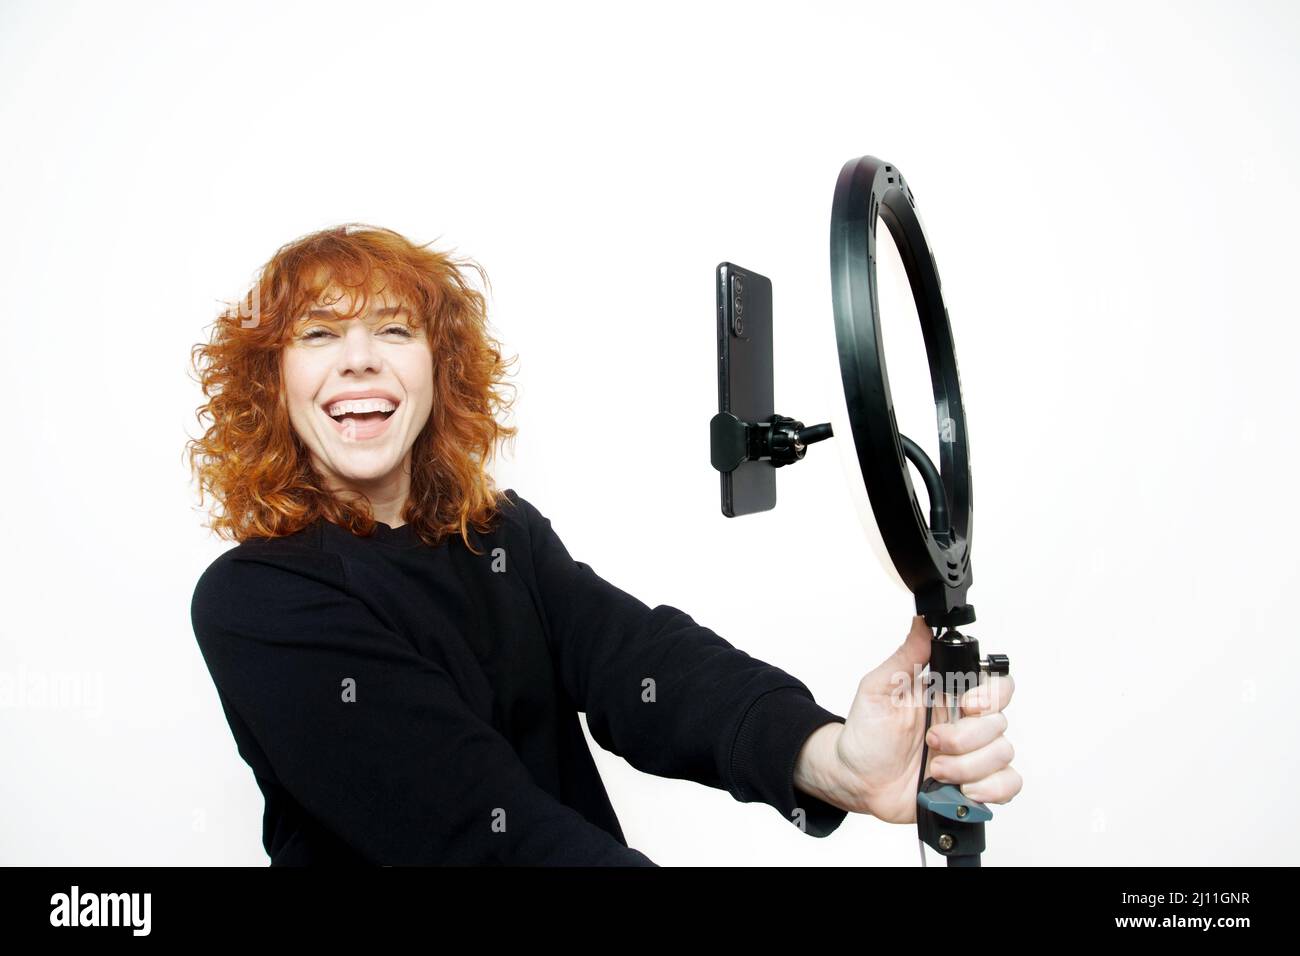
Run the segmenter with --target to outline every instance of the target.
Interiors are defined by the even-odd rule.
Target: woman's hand
[[[922,616],[914,616],[908,637],[895,653],[861,680],[845,724],[831,723],[813,732],[800,754],[795,771],[795,786],[845,810],[872,814],[885,822],[911,823],[916,821],[916,801],[925,717],[924,685],[920,672],[929,659],[932,633]],[[946,714],[938,697],[927,739],[930,751],[926,775],[943,782],[958,784],[969,798],[986,803],[1007,803],[1022,789],[1022,778],[1010,765],[1015,750],[1004,734],[1008,722],[1004,712],[1015,687],[1010,675],[996,675],[961,697],[961,718],[954,723],[932,722]]]

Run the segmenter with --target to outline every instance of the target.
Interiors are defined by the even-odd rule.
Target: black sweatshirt
[[[582,732],[577,712],[585,712],[593,740],[644,772],[725,789],[741,802],[763,801],[812,836],[827,836],[847,813],[792,787],[797,752],[815,728],[845,719],[821,707],[798,679],[739,650],[676,607],[646,605],[571,557],[547,518],[511,488],[495,531],[468,530],[478,556],[455,534],[435,548],[422,543],[408,524],[362,537],[323,519],[291,536],[250,539],[221,554],[203,573],[192,596],[192,626],[238,747],[265,797],[263,844],[273,865],[360,864],[656,865],[628,846]]]

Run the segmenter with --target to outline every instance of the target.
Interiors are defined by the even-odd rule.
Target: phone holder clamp
[[[745,461],[769,461],[776,468],[802,459],[809,444],[832,437],[832,425],[828,423],[805,427],[803,422],[787,417],[774,414],[767,419],[756,423],[747,423],[728,412],[719,412],[710,420],[711,462],[714,468],[723,473],[732,471]]]

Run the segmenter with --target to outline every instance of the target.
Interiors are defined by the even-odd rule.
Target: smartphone
[[[719,412],[729,412],[748,424],[768,421],[774,414],[772,286],[768,277],[724,261],[717,266],[717,327],[719,374]],[[776,469],[768,460],[742,462],[733,471],[720,473],[722,513],[729,518],[769,510],[776,506]]]

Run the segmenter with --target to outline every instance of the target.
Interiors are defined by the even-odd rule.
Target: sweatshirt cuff
[[[786,821],[798,826],[795,809],[804,810],[803,830],[810,835],[820,837],[828,836],[843,822],[848,812],[794,788],[793,781],[795,764],[801,748],[813,731],[830,722],[844,723],[845,719],[818,705],[805,687],[786,686],[766,691],[753,701],[741,721],[731,753],[729,790],[739,802],[762,802],[774,807]]]

